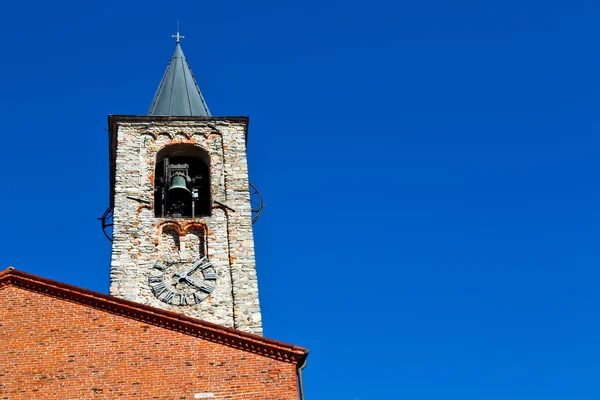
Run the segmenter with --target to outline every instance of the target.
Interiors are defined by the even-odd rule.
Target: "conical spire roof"
[[[211,115],[184,55],[178,39],[176,46],[175,51],[155,95],[151,106],[148,115],[159,116],[209,116]]]

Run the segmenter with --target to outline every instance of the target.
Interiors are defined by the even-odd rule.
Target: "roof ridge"
[[[154,325],[239,349],[283,361],[302,365],[308,354],[308,349],[219,325],[205,321],[123,299],[23,272],[10,267],[0,272],[0,289],[9,286],[15,286],[34,291],[62,299],[66,299],[95,308]]]

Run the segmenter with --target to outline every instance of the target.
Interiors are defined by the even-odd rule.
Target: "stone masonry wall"
[[[251,333],[262,334],[248,186],[248,173],[245,141],[246,123],[226,119],[213,118],[195,121],[118,121],[117,129],[116,177],[114,195],[114,222],[110,293],[115,296],[175,312]],[[188,144],[201,147],[209,153],[212,199],[228,207],[222,207],[214,203],[211,216],[193,219],[156,218],[154,212],[154,169],[158,151],[171,144]],[[191,244],[185,249],[190,257],[205,251],[215,268],[218,277],[215,288],[209,297],[199,304],[187,306],[168,305],[154,296],[148,283],[148,276],[155,262],[170,256],[173,232],[178,232],[182,242]],[[146,204],[127,197],[133,197],[150,203]]]

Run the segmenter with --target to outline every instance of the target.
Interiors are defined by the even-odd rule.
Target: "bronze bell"
[[[186,181],[186,177],[180,175],[176,175],[172,177],[171,184],[169,188],[169,192],[177,190],[177,192],[181,192],[179,191],[184,190],[189,194],[191,194],[191,191],[187,188]]]

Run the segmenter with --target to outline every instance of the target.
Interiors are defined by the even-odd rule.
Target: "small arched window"
[[[174,144],[161,149],[157,155],[154,179],[154,194],[155,216],[167,218],[193,218],[210,215],[211,211],[210,180],[210,163],[208,153],[202,148],[187,144]]]

